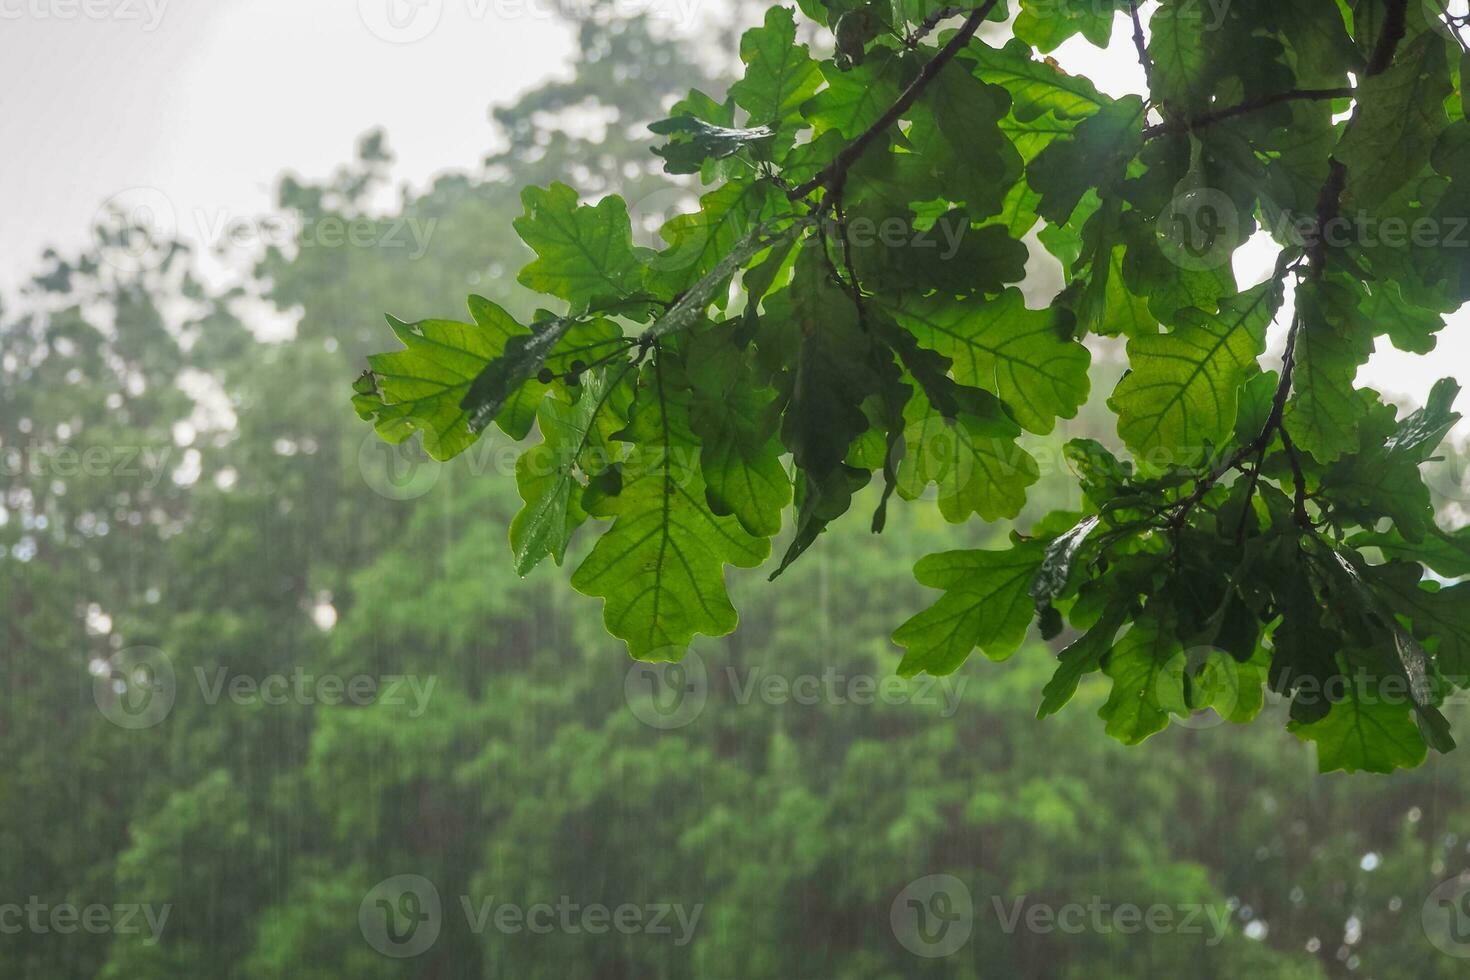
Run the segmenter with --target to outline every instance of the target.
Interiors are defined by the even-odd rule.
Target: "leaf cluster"
[[[1049,0],[955,8],[923,0],[801,0],[799,12],[777,5],[739,43],[745,71],[723,101],[694,90],[653,127],[667,172],[700,177],[699,208],[666,222],[658,249],[635,245],[628,204],[616,194],[591,203],[566,184],[527,189],[516,231],[537,256],[519,276],[549,307],[528,324],[473,296],[469,321],[390,322],[404,349],[371,358],[354,403],[391,442],[419,433],[436,459],[462,453],[492,421],[517,440],[541,432],[516,465],[524,507],[509,529],[517,570],[564,559],[581,525],[604,526],[571,578],[576,589],[604,600],[606,626],[641,660],[679,660],[693,637],[735,629],[724,566],[755,567],[773,556],[776,578],[876,484],[878,531],[893,500],[934,496],[945,520],[1017,521],[1042,470],[1030,446],[1089,403],[1098,337],[1125,347],[1128,370],[1105,399],[1116,420],[1117,452],[1089,439],[1066,443],[1078,505],[1016,526],[1005,549],[936,553],[917,564],[917,578],[943,595],[897,630],[902,674],[953,672],[977,649],[994,660],[1012,655],[1034,624],[1048,640],[1068,636],[1040,712],[1058,711],[1089,673],[1112,683],[1102,714],[1108,734],[1133,744],[1200,710],[1249,722],[1271,694],[1289,701],[1292,730],[1317,744],[1323,769],[1387,771],[1454,747],[1442,702],[1470,682],[1470,537],[1440,528],[1421,472],[1457,419],[1453,381],[1435,384],[1421,409],[1404,415],[1356,378],[1378,341],[1428,355],[1446,316],[1470,297],[1470,136],[1460,79],[1466,49],[1454,21],[1402,0],[1287,5],[1241,0],[1220,11],[1192,2],[1058,4]],[[1105,46],[1126,12],[1149,93],[1112,98],[1045,55],[1074,34]],[[1246,240],[1267,235],[1280,247],[1273,273],[1264,282],[1238,283],[1229,259]],[[1062,266],[1063,287],[1045,308],[1026,302],[1033,241]],[[834,56],[822,59],[799,41],[798,17],[833,33]],[[1281,359],[1266,356],[1276,322],[1286,331]]]

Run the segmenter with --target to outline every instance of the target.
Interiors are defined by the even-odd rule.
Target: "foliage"
[[[1285,6],[1241,1],[1211,12],[1185,0],[1069,8],[1033,0],[966,9],[874,0],[802,0],[799,12],[777,5],[739,42],[744,71],[723,102],[694,90],[653,128],[668,172],[701,175],[699,210],[670,219],[657,249],[635,245],[623,197],[588,202],[565,183],[527,190],[515,230],[537,256],[519,276],[548,306],[522,324],[499,311],[472,324],[394,324],[407,349],[372,359],[354,400],[360,414],[393,442],[421,430],[428,452],[447,459],[471,444],[493,419],[519,440],[537,404],[544,441],[523,456],[525,509],[512,525],[517,569],[562,559],[582,524],[613,520],[571,581],[604,602],[606,627],[640,660],[677,660],[694,637],[734,630],[723,566],[751,567],[775,545],[779,577],[876,481],[883,487],[872,527],[882,529],[893,494],[909,499],[934,482],[947,520],[1017,521],[1039,468],[1024,442],[1077,415],[1097,380],[1092,352],[1126,342],[1127,371],[1107,398],[1127,459],[1086,440],[1067,445],[1082,505],[1018,524],[1004,549],[933,554],[915,572],[944,596],[897,629],[902,674],[954,672],[975,648],[1001,660],[1018,647],[1033,616],[1047,637],[1073,630],[1043,713],[1058,709],[1082,675],[1101,670],[1113,687],[1101,711],[1109,733],[1132,744],[1211,706],[1242,723],[1258,710],[1262,685],[1292,700],[1291,731],[1318,745],[1322,768],[1385,772],[1455,746],[1440,705],[1469,679],[1470,605],[1432,557],[1465,537],[1438,527],[1420,470],[1457,419],[1454,382],[1436,384],[1423,408],[1403,415],[1354,380],[1379,336],[1419,354],[1470,293],[1461,246],[1470,186],[1458,22],[1405,0]],[[1116,11],[1129,15],[1149,95],[1113,98],[1041,55],[1075,34],[1107,46]],[[1064,270],[1065,286],[1046,308],[1030,308],[1021,293],[1032,233]],[[1229,259],[1253,234],[1274,238],[1280,255],[1267,281],[1237,284]],[[1263,366],[1271,325],[1287,324],[1279,369]],[[798,37],[831,28],[826,59]],[[981,27],[1010,18],[1008,41]],[[1253,692],[1228,706],[1221,691]]]
[[[502,553],[520,506],[502,435],[489,432],[442,470],[359,429],[351,409],[322,398],[324,379],[349,377],[373,338],[364,327],[389,300],[429,305],[469,287],[524,321],[536,307],[494,268],[525,260],[523,245],[483,234],[520,212],[516,185],[587,165],[591,187],[625,186],[630,151],[616,142],[665,85],[694,85],[685,45],[653,41],[635,25],[596,26],[577,74],[496,113],[516,140],[481,173],[447,176],[385,217],[440,222],[422,261],[388,248],[284,250],[270,255],[244,287],[301,316],[294,336],[266,342],[245,327],[240,293],[210,295],[174,262],[136,277],[118,272],[110,241],[78,259],[47,258],[28,307],[0,327],[0,680],[0,902],[171,904],[162,938],[80,933],[0,935],[5,976],[126,978],[752,976],[1315,976],[1460,977],[1460,961],[1426,948],[1419,904],[1434,885],[1463,871],[1468,757],[1461,752],[1383,779],[1307,778],[1312,750],[1268,724],[1231,732],[1203,716],[1128,750],[1092,730],[1112,681],[1094,666],[1107,619],[1065,655],[1059,676],[1034,633],[1004,665],[965,663],[950,677],[896,680],[885,632],[925,597],[909,568],[926,553],[1007,554],[1005,528],[959,520],[996,495],[945,464],[961,447],[935,440],[901,461],[896,494],[936,505],[894,508],[884,537],[843,521],[772,589],[748,575],[730,582],[743,629],[694,646],[709,671],[710,703],[689,726],[662,732],[640,723],[623,698],[628,669],[588,604],[546,563],[521,580]],[[780,470],[779,427],[766,443],[740,440],[743,419],[770,410],[775,394],[746,384],[733,358],[695,359],[686,412],[702,453],[675,455],[670,467],[694,467],[752,538],[787,504],[779,480],[744,484],[742,463],[767,476]],[[582,904],[671,901],[704,907],[694,938],[470,932],[458,898],[527,904],[565,897]],[[1026,894],[1041,902],[1198,903],[1231,917],[1223,935],[1003,933],[989,917]],[[206,702],[195,676],[411,674],[436,686],[423,714],[392,705]],[[451,917],[431,951],[403,961],[380,955],[358,930],[359,905],[377,882],[408,870],[436,882]],[[891,900],[918,875],[956,874],[972,889],[979,917],[969,945],[946,959],[917,958],[890,931]],[[125,731],[99,712],[97,681],[128,679],[115,656],[143,643],[167,652],[178,679],[178,702],[159,725]],[[324,183],[284,182],[281,205],[305,219],[360,219],[388,161],[381,140],[365,141],[362,158]],[[1039,470],[1024,488],[1024,521],[1081,508],[1051,463],[1065,438],[1111,439],[1113,420],[1095,399],[1049,437],[1026,444]],[[537,127],[542,110],[596,95],[627,100],[605,159],[581,138]],[[777,700],[755,695],[763,681],[828,675],[898,687],[897,701]],[[1353,538],[1388,555],[1424,554],[1445,577],[1466,567],[1463,538],[1406,545],[1391,528]],[[579,434],[578,402],[548,397],[541,406],[543,458]],[[968,394],[958,400],[982,448],[1020,428]],[[376,470],[387,459],[435,482],[416,499],[384,499]],[[637,85],[609,85],[621,56],[668,67]],[[947,418],[914,396],[904,408],[913,432],[939,431]],[[1097,452],[1072,452],[1073,465],[1095,482],[1114,477]],[[1074,697],[1081,707],[1037,727],[1028,715]],[[561,467],[526,464],[516,478],[563,479]],[[325,600],[341,617],[326,631],[310,615]],[[568,561],[583,561],[600,539],[569,541]],[[1057,98],[1077,106],[1091,97],[1081,82]],[[102,472],[66,453],[103,450]],[[854,508],[876,507],[883,486],[858,493]],[[1003,444],[994,467],[1023,465]],[[1002,242],[989,268],[1015,261]]]

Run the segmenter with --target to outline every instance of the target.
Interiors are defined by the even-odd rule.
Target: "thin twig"
[[[852,256],[852,245],[841,195],[839,191],[835,196],[834,211],[846,276],[851,296],[859,319],[859,323],[864,332],[869,332],[868,314],[861,287]]]
[[[1327,100],[1353,97],[1355,90],[1350,87],[1328,89],[1295,89],[1258,98],[1222,109],[1206,113],[1192,119],[1172,119],[1144,128],[1143,135],[1146,140],[1171,133],[1189,131],[1285,102],[1297,100]]]
[[[1470,53],[1470,48],[1461,35],[1459,29],[1464,22],[1464,18],[1451,15],[1447,5],[1443,0],[1437,0],[1436,4],[1441,11],[1442,19],[1446,26],[1450,30],[1463,52]]]
[[[873,125],[842,150],[831,163],[814,177],[788,192],[788,196],[793,199],[803,197],[822,187],[833,188],[841,185],[845,180],[848,169],[864,154],[871,144],[887,131],[914,103],[944,68],[973,37],[999,0],[988,0],[983,6],[974,10],[941,50],[928,62],[895,102]]]
[[[950,6],[933,12],[929,15],[903,40],[906,47],[913,49],[944,20],[963,14],[967,8],[960,6]]]
[[[1285,427],[1280,425],[1279,432],[1293,472],[1295,486],[1294,503],[1294,518],[1299,527],[1310,530],[1312,526],[1310,517],[1306,509],[1307,492],[1305,476],[1300,459],[1299,452]]]

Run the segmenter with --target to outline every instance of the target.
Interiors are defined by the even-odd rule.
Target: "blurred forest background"
[[[1391,777],[1317,776],[1311,749],[1283,732],[1279,707],[1254,725],[1177,724],[1136,750],[1111,743],[1093,718],[1099,692],[1085,685],[1074,707],[1042,722],[1033,717],[1056,650],[1037,640],[1005,665],[974,660],[947,686],[904,685],[879,703],[750,695],[752,678],[889,677],[898,659],[887,634],[926,599],[909,572],[918,556],[998,533],[946,524],[931,501],[896,508],[881,538],[855,516],[829,535],[775,588],[759,573],[736,575],[739,633],[696,645],[708,695],[676,728],[653,725],[622,647],[602,631],[599,603],[573,595],[563,570],[543,566],[524,581],[512,571],[505,531],[518,503],[504,438],[492,436],[447,467],[381,444],[353,414],[348,390],[367,353],[388,346],[382,313],[433,310],[454,318],[471,291],[526,313],[513,279],[526,254],[510,232],[521,186],[567,179],[591,197],[621,192],[650,234],[688,195],[660,175],[643,126],[693,85],[718,95],[734,32],[693,45],[664,36],[652,21],[595,13],[581,24],[575,73],[494,112],[508,149],[385,210],[369,203],[383,191],[391,144],[378,133],[330,180],[280,182],[279,211],[309,229],[337,220],[374,222],[374,247],[270,247],[234,286],[204,285],[185,246],[110,229],[88,255],[45,255],[31,286],[0,314],[0,903],[171,905],[162,934],[0,933],[0,973],[13,978],[792,977],[1460,977],[1466,965],[1427,939],[1421,911],[1435,886],[1470,867],[1470,749]],[[703,909],[692,936],[475,931],[460,910],[460,896],[512,903],[674,903]],[[1204,904],[1230,919],[1226,935],[1006,930],[994,906],[1021,898],[1046,903]],[[433,881],[445,907],[437,942],[413,959],[382,956],[359,927],[359,909],[379,881],[407,873]],[[974,897],[974,934],[952,956],[916,957],[890,926],[890,904],[913,881],[935,873],[957,877]],[[413,678],[428,698],[362,705],[210,695],[215,680],[301,674]],[[165,671],[174,701],[160,720],[120,712]],[[298,321],[288,339],[265,339],[251,318],[264,306]],[[410,217],[431,230],[425,251],[381,244]],[[1058,436],[1113,437],[1085,415]],[[1058,478],[1031,514],[1067,504]]]

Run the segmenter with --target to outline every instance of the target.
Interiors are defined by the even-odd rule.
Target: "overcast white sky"
[[[473,168],[491,145],[488,105],[505,102],[566,65],[571,49],[570,27],[547,15],[546,0],[0,0],[0,87],[7,152],[0,155],[0,293],[9,294],[35,270],[40,250],[51,244],[69,252],[86,243],[94,216],[111,196],[140,187],[154,188],[170,202],[180,233],[204,245],[222,220],[267,212],[275,181],[284,170],[318,178],[351,157],[358,136],[375,125],[386,127],[399,178],[421,186],[438,170]],[[1470,383],[1470,333],[1461,314],[1442,337],[1439,352],[1424,359],[1384,351],[1365,370],[1367,380],[1395,393],[1421,394],[1438,375],[1457,374]],[[1075,38],[1055,54],[1066,69],[1091,76],[1113,94],[1142,90],[1142,78],[1121,15],[1114,38],[1124,45],[1108,55]],[[688,26],[709,0],[618,0]],[[1250,249],[1237,262],[1242,280],[1257,281],[1269,271],[1270,254]]]
[[[97,208],[114,194],[140,186],[157,188],[173,203],[183,235],[197,238],[218,226],[217,215],[251,216],[268,210],[275,181],[284,170],[320,177],[351,157],[358,136],[375,125],[386,126],[403,177],[419,183],[438,170],[473,167],[492,143],[487,106],[512,99],[566,62],[572,43],[567,26],[543,16],[496,17],[491,5],[441,0],[437,28],[413,43],[391,43],[372,33],[357,0],[77,0],[76,17],[62,19],[68,0],[38,0],[45,18],[31,13],[37,0],[0,0],[0,84],[7,152],[0,155],[0,182],[6,201],[0,224],[0,289],[8,292],[33,269],[42,246],[85,244]],[[390,0],[362,0],[363,13],[384,13]],[[111,15],[93,20],[81,12],[86,2]],[[155,24],[147,4],[162,12]]]

